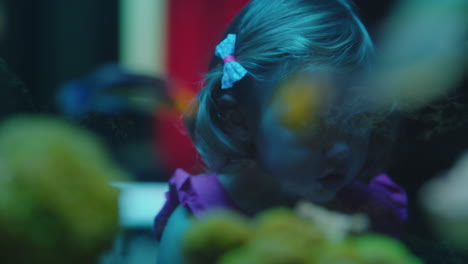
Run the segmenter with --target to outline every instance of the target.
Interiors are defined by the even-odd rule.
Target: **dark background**
[[[53,95],[58,86],[65,81],[86,75],[102,64],[118,60],[118,0],[85,0],[73,1],[51,0],[3,0],[6,17],[6,29],[1,43],[0,56],[6,60],[12,71],[16,73],[29,89],[29,100],[20,97],[26,96],[11,88],[8,92],[2,91],[0,100],[17,100],[17,109],[30,108],[32,103],[35,111],[50,112],[54,111]]]

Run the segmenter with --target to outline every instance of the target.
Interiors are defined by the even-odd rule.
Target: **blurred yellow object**
[[[6,121],[0,127],[0,251],[0,262],[5,264],[14,263],[96,263],[99,256],[110,244],[118,228],[118,190],[108,185],[110,181],[125,179],[124,174],[111,161],[103,147],[93,135],[69,124],[49,117],[29,116],[20,116]]]
[[[273,98],[272,106],[275,107],[281,124],[288,128],[301,131],[304,131],[312,127],[317,120],[317,113],[321,105],[320,93],[318,87],[318,83],[313,82],[310,77],[303,75],[295,75],[279,85]]]
[[[171,97],[174,103],[175,108],[181,113],[184,113],[187,109],[192,101],[196,96],[196,93],[189,88],[191,87],[179,86],[180,87],[173,86],[171,92],[170,90]]]

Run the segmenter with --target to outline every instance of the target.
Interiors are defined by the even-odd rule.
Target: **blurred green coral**
[[[0,258],[1,263],[39,263],[96,263],[98,257],[110,243],[118,228],[118,190],[108,185],[110,181],[125,179],[124,173],[113,164],[100,142],[90,133],[63,121],[41,116],[20,116],[8,120],[0,126],[0,247],[2,251]]]
[[[299,216],[293,209],[277,208],[264,212],[248,222],[246,219],[232,212],[226,213],[213,213],[201,221],[196,220],[189,230],[184,245],[184,251],[189,263],[248,264],[418,264],[423,263],[411,254],[402,243],[394,239],[374,234],[347,235],[341,242],[329,238],[323,226],[318,226],[308,219]],[[198,259],[194,262],[193,256],[216,256],[211,258]],[[332,217],[337,217],[337,214],[328,214]],[[232,246],[219,246],[228,244]]]
[[[220,211],[218,212],[213,212],[207,215],[205,221],[194,221],[190,229],[187,233],[184,240],[183,249],[187,258],[191,264],[200,264],[215,263],[221,255],[228,251],[239,247],[246,243],[253,231],[253,227],[245,217],[228,211]]]
[[[336,246],[332,247],[328,250],[323,252],[315,264],[335,264],[339,263],[360,264],[422,264],[421,260],[412,255],[401,242],[391,238],[374,234],[366,234],[359,236],[350,238]]]
[[[282,208],[278,208],[261,213],[252,223],[255,227],[254,232],[250,233],[251,236],[242,247],[229,252],[220,259],[218,263],[226,264],[257,263],[279,264],[284,263],[309,263],[315,255],[322,247],[326,245],[325,237],[304,219],[299,218],[290,210]],[[312,249],[309,245],[315,245]]]
[[[350,241],[358,255],[363,259],[364,263],[368,263],[370,264],[375,263],[390,264],[394,263],[403,264],[422,264],[421,260],[412,255],[408,250],[402,243],[397,240],[387,237],[379,235],[373,234],[367,234],[351,239]]]

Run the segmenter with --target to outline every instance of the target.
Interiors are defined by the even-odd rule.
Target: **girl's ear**
[[[235,97],[230,94],[224,94],[217,99],[218,116],[220,120],[220,126],[224,132],[242,141],[247,141],[251,140],[252,133],[249,128],[245,114],[241,109],[241,105]]]

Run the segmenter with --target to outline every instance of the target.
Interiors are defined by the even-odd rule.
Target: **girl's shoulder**
[[[176,264],[180,263],[184,263],[182,251],[184,234],[185,234],[190,225],[191,219],[193,217],[187,209],[179,205],[175,209],[169,217],[166,224],[161,236],[158,247],[157,262],[162,264],[167,263]]]

